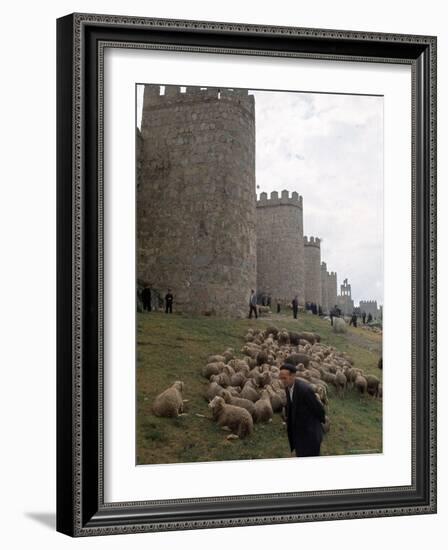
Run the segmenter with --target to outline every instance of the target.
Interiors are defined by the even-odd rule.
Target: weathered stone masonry
[[[137,193],[137,262],[139,279],[159,289],[172,288],[177,309],[186,312],[237,316],[247,314],[248,294],[251,288],[256,288],[255,181],[255,134],[254,97],[243,90],[229,90],[189,88],[183,94],[179,87],[167,86],[163,96],[158,85],[145,85],[141,133],[142,141],[141,178]]]
[[[245,90],[182,88],[166,85],[163,94],[159,85],[145,85],[141,131],[137,130],[136,143],[137,217],[137,277],[140,283],[148,284],[163,296],[169,287],[173,290],[177,310],[192,313],[238,316],[246,315],[250,289],[254,288],[259,293],[288,304],[296,294],[302,306],[306,301],[317,303],[326,313],[337,301],[336,272],[328,273],[320,255],[320,239],[303,235],[303,199],[295,192],[263,193],[257,202],[255,190],[255,116],[254,97]]]
[[[294,296],[298,295],[299,303],[303,304],[305,296],[304,271],[303,216],[303,198],[293,191],[290,198],[287,190],[283,190],[279,198],[277,191],[272,192],[269,199],[266,193],[261,193],[257,205],[257,286],[258,290],[271,296],[273,301],[290,302]]]
[[[306,235],[304,238],[304,252],[305,274],[305,301],[308,302],[322,305],[322,291],[321,268],[321,258],[320,239],[312,236],[309,239]]]

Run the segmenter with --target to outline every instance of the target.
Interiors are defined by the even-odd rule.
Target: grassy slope
[[[323,343],[332,345],[351,354],[356,366],[381,378],[381,372],[377,368],[379,335],[362,330],[362,346],[354,344],[360,338],[333,334],[329,323],[313,316],[303,315],[297,321],[282,315],[274,315],[272,320],[236,320],[207,317],[190,317],[153,312],[149,314],[138,314],[137,354],[137,464],[286,457],[290,455],[284,426],[278,414],[274,416],[273,422],[267,425],[257,424],[253,435],[245,440],[226,441],[226,434],[211,420],[204,394],[208,381],[201,376],[201,370],[209,355],[219,353],[232,346],[238,353],[243,343],[243,337],[248,327],[272,324],[292,330],[313,330],[321,334]],[[345,399],[330,396],[331,429],[323,441],[322,455],[348,454],[360,452],[382,452],[382,401],[366,396],[360,396],[353,391],[347,393]],[[185,381],[184,399],[189,399],[185,409],[188,415],[174,419],[154,417],[151,409],[155,396],[176,380]],[[361,334],[360,330],[349,328],[351,333]],[[204,414],[206,418],[196,417],[195,413]]]

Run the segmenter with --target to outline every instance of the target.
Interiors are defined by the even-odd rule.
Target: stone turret
[[[321,269],[321,254],[320,239],[312,236],[309,239],[306,235],[304,238],[304,254],[305,276],[305,301],[322,306],[322,292]]]
[[[174,309],[183,312],[238,316],[246,315],[250,289],[256,287],[256,263],[255,122],[254,97],[245,90],[222,90],[218,88],[188,88],[184,90],[177,86],[166,86],[163,94],[160,85],[145,85],[141,130],[140,171],[137,192],[137,278],[164,293],[170,287],[174,295]]]
[[[369,312],[371,314],[373,318],[375,318],[379,317],[379,309],[376,300],[367,300],[363,301],[359,301],[359,307],[362,313],[364,311],[368,316]]]
[[[261,193],[256,205],[257,233],[257,287],[260,292],[270,295],[273,300],[278,300],[289,304],[296,294],[301,305],[305,303],[305,289],[304,278],[305,274],[304,257],[303,224],[303,199],[297,192],[293,192],[290,197],[288,190],[283,190],[280,196],[274,190],[268,199],[267,193]]]
[[[340,294],[338,297],[338,304],[341,309],[343,314],[347,315],[351,315],[353,311],[354,307],[354,303],[351,297],[351,284],[348,283],[347,277],[340,286]]]
[[[327,274],[327,293],[329,304],[333,307],[336,303],[337,305],[337,276],[336,272],[333,271]]]

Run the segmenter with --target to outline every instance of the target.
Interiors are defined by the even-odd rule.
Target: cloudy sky
[[[322,260],[326,261],[328,270],[338,272],[338,287],[346,277],[351,284],[353,301],[373,299],[383,304],[383,157],[383,101],[381,97],[364,96],[254,91],[256,108],[256,163],[257,193],[283,190],[296,191],[303,197],[304,211],[304,233],[309,236],[316,236],[322,239],[321,250]]]
[[[255,95],[256,121],[256,177],[257,193],[287,190],[296,191],[303,197],[304,211],[304,234],[322,238],[321,255],[329,271],[337,271],[338,291],[343,280],[347,277],[352,286],[352,297],[357,305],[359,300],[377,300],[379,304],[383,303],[383,103],[382,97],[289,92],[250,91]],[[139,87],[137,98],[137,116],[140,121],[143,87]]]

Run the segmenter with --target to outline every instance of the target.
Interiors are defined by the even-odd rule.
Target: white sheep
[[[245,438],[251,434],[253,430],[253,420],[251,414],[246,409],[232,405],[226,404],[222,397],[217,396],[209,403],[209,407],[212,409],[213,417],[217,422],[219,426],[228,428],[241,439]]]
[[[156,416],[163,417],[176,417],[183,413],[183,399],[182,394],[184,387],[184,383],[180,381],[176,381],[172,385],[157,396],[153,405],[153,411]]]
[[[272,421],[273,415],[273,410],[269,394],[267,390],[262,390],[260,399],[255,402],[255,422],[268,422]]]

